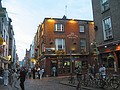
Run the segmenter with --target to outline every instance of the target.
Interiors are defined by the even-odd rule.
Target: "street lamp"
[[[75,38],[79,37],[72,32],[68,35],[67,36],[68,38],[73,40],[72,41],[75,45],[75,42],[73,42]],[[72,50],[70,48],[70,72],[72,78]]]

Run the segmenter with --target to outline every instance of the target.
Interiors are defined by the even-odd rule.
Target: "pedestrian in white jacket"
[[[39,71],[40,76],[40,80],[42,80],[43,72],[43,70],[41,68]]]
[[[7,86],[8,84],[8,79],[9,73],[8,69],[5,69],[4,72],[4,85]]]
[[[13,71],[13,76],[12,74],[13,78],[13,82],[12,86],[16,88],[16,89],[20,88],[18,86],[18,73],[17,75],[15,68]]]

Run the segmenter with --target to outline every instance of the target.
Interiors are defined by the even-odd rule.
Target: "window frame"
[[[85,53],[87,49],[85,48],[87,48],[86,41],[86,39],[82,38],[80,40],[80,53],[82,49],[83,50],[84,50]],[[83,42],[84,40],[85,42]],[[84,44],[84,45],[83,46],[83,44]]]
[[[55,23],[54,27],[54,31],[59,32],[63,32],[64,30],[64,24],[60,23]]]
[[[85,26],[83,25],[79,25],[79,31],[80,33],[84,33],[85,31]],[[82,29],[81,30],[81,28],[82,28]]]
[[[65,39],[63,38],[55,38],[55,49],[58,50],[65,50]],[[60,43],[61,42],[61,48],[59,48],[60,46],[59,42]],[[60,40],[61,40],[62,41],[60,41]]]
[[[103,12],[109,9],[110,8],[109,5],[109,0],[100,0],[101,2],[101,8],[102,12]]]
[[[108,40],[113,38],[112,27],[112,26],[111,22],[112,24],[111,19],[110,17],[107,17],[102,20],[103,28],[104,40]]]

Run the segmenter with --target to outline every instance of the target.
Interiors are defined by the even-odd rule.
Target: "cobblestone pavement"
[[[83,89],[90,90],[120,90],[120,85],[118,89],[113,89],[109,87],[105,89],[104,89],[97,87],[86,87],[82,86],[82,89],[85,90]],[[76,87],[77,83],[78,83],[76,79],[75,82],[75,84],[70,84],[68,80],[68,78],[65,78],[59,82],[62,84],[67,85],[74,87]]]
[[[25,84],[25,90],[76,90],[76,83],[74,84],[69,84],[68,79],[67,81],[67,77],[44,77],[43,80],[37,79],[26,79]],[[21,90],[19,86],[19,89],[14,88],[9,85],[7,86],[0,85],[0,90]],[[102,90],[104,89],[96,88],[86,87],[82,87],[82,90]],[[106,90],[105,88],[104,90]],[[120,90],[119,88],[118,90]]]
[[[25,84],[25,90],[76,90],[75,87],[73,87],[65,85],[59,83],[59,79],[58,79],[55,77],[56,78],[52,77],[45,78],[47,77],[43,78],[43,80],[37,79],[26,79]],[[9,85],[8,86],[0,85],[0,90],[21,90],[19,86],[19,89],[14,88]]]

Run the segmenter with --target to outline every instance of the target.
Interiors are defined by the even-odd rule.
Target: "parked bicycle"
[[[96,79],[92,79],[89,81],[93,84],[91,86],[93,87],[95,85],[98,87],[104,88],[104,89],[108,88],[115,89],[119,88],[120,84],[120,79],[119,75],[113,75],[115,74],[108,76],[105,77],[107,78],[101,78],[100,74],[99,77],[95,78]]]
[[[115,89],[119,88],[120,84],[120,80],[119,75],[117,75],[113,74],[110,79],[110,86],[114,89]]]
[[[77,79],[78,83],[76,88],[77,90],[81,90],[82,88],[82,74],[77,74]]]
[[[75,84],[75,77],[74,76],[70,76],[69,78],[68,76],[68,80],[70,84]]]

